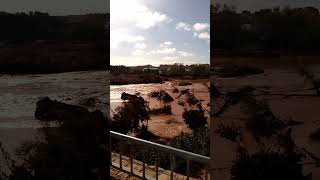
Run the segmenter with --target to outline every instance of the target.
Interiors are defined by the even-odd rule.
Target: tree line
[[[181,63],[176,63],[174,64],[163,64],[158,67],[161,72],[171,77],[186,76],[195,76],[204,78],[208,78],[210,73],[210,65],[208,64],[199,64],[185,65]],[[117,66],[112,66],[111,65],[110,70],[112,74],[142,74],[143,72],[143,68],[148,67],[153,67],[150,65],[143,66],[127,67],[123,65],[119,65]]]
[[[33,12],[20,12],[16,13],[0,12],[0,20],[1,24],[0,35],[0,42],[4,43],[13,44],[21,43],[26,42],[37,40],[84,40],[82,41],[105,39],[107,35],[106,24],[109,20],[109,14],[90,14],[84,15],[62,16],[53,16],[47,13],[35,11]]]
[[[320,34],[318,33],[320,29],[320,14],[318,9],[313,7],[295,8],[286,7],[282,8],[278,7],[266,9],[261,9],[254,12],[246,10],[241,12],[236,11],[236,8],[227,5],[215,4],[211,6],[211,23],[213,27],[212,34],[213,39],[214,39],[211,52],[219,53],[219,51],[236,52],[241,52],[248,53],[254,51],[262,51],[267,53],[265,54],[290,55],[319,55],[319,48],[318,44],[320,40]]]

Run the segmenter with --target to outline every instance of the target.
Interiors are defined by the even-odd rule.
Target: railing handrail
[[[201,163],[208,165],[210,160],[210,157],[205,156],[190,152],[167,146],[160,144],[148,141],[134,137],[126,135],[112,131],[110,131],[110,136],[130,143],[138,144],[142,144],[150,148],[153,148],[157,150],[161,150],[170,154],[182,157],[187,160],[189,160]]]

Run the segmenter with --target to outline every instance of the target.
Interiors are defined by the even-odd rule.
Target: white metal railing
[[[174,156],[177,156],[184,159],[187,163],[186,172],[187,179],[189,179],[190,175],[190,167],[191,161],[193,162],[197,162],[202,164],[205,165],[205,180],[209,179],[208,178],[208,170],[210,158],[209,157],[185,151],[175,148],[156,143],[137,138],[111,131],[110,132],[110,165],[114,167],[115,167],[112,163],[112,138],[118,139],[118,140],[127,142],[128,144],[133,145],[143,145],[143,147],[147,148],[151,148],[155,149],[160,152],[164,152],[169,154],[171,155],[170,162],[170,179],[173,180],[173,177],[175,160]],[[119,153],[119,160],[120,170],[125,171],[132,174],[137,176],[133,171],[133,157],[129,156],[130,162],[130,171],[127,171],[122,168],[122,159],[121,150]],[[143,159],[142,164],[142,177],[139,177],[145,179],[146,179],[145,170],[145,163]],[[158,170],[158,165],[156,162],[156,169],[155,167],[156,175],[156,180],[158,180],[159,173]]]

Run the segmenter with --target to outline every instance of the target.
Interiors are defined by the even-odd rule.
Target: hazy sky
[[[211,3],[218,3],[223,4],[234,5],[237,9],[238,10],[255,10],[265,8],[271,8],[276,6],[285,7],[283,6],[298,7],[303,7],[310,6],[318,8],[320,8],[320,0],[211,0]]]
[[[38,11],[47,12],[51,14],[58,15],[71,15],[75,14],[98,13],[107,13],[109,6],[109,0],[0,0],[0,11],[15,12],[21,12]]]
[[[210,0],[111,0],[110,4],[111,52],[111,65],[125,65],[129,66],[150,64],[154,65],[165,64],[171,64],[177,62],[186,64],[199,63],[209,63],[210,26],[209,7]]]

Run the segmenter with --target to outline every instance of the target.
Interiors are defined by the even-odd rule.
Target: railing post
[[[173,180],[174,171],[175,165],[175,157],[172,155],[170,155],[170,168],[171,170],[170,179]]]
[[[187,180],[189,180],[190,174],[190,165],[191,161],[188,159],[187,160],[187,165],[186,170]]]
[[[156,180],[158,180],[158,163],[156,161]]]
[[[143,156],[143,178],[146,179],[145,174],[145,158]]]
[[[109,153],[110,157],[110,165],[112,165],[112,143],[111,138],[112,140],[111,135],[109,135],[109,147],[110,155]]]
[[[119,157],[120,169],[122,169],[122,159],[121,150],[120,148]]]
[[[157,180],[158,180],[158,163],[157,158],[159,154],[156,150],[155,153],[154,157],[155,161],[155,169],[156,173],[155,171],[156,175],[155,173],[156,179]]]
[[[205,180],[208,180],[208,164],[205,169]]]
[[[130,160],[130,171],[133,175],[133,150],[131,149],[133,149],[131,144],[129,142],[129,146]]]

